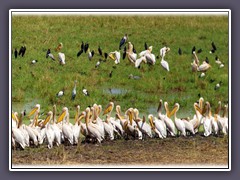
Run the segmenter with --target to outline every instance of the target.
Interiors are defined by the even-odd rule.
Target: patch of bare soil
[[[37,147],[26,148],[25,150],[12,150],[12,165],[81,165],[85,164],[104,165],[165,165],[175,164],[179,165],[184,164],[192,165],[196,164],[211,165],[228,165],[228,137],[203,137],[199,135],[194,137],[181,137],[162,139],[128,140],[123,140],[105,141],[100,145],[84,143],[74,146],[65,146],[63,145],[49,149],[44,145]]]

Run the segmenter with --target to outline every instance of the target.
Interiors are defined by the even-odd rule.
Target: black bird
[[[206,57],[205,62],[209,64],[209,60],[208,57]]]
[[[99,55],[102,56],[102,51],[99,45],[98,49]]]
[[[196,51],[196,47],[194,45],[192,49],[192,55],[193,53],[194,52]]]
[[[181,55],[182,55],[182,51],[180,47],[178,50],[178,54]]]
[[[133,47],[133,52],[136,54],[137,53],[135,47],[134,49],[134,44]]]
[[[198,95],[199,99],[201,96],[201,94],[199,92]]]
[[[17,58],[18,54],[17,49],[15,48],[14,54],[15,56],[15,60]]]
[[[210,79],[210,83],[213,83],[215,80],[216,79]]]
[[[26,108],[23,113],[24,116],[26,116]]]
[[[83,49],[80,49],[78,53],[77,52],[77,57],[78,57],[83,53]]]
[[[109,76],[111,79],[113,71],[110,71]]]
[[[146,51],[148,48],[146,41],[144,45]]]
[[[48,49],[46,54],[46,58],[50,57],[52,60],[56,60],[55,59],[53,55],[50,50],[51,49]]]
[[[84,50],[85,54],[86,53],[89,47],[89,44],[87,43],[85,43]]]
[[[48,55],[51,53],[50,49],[48,49],[46,54],[46,58],[48,58]]]
[[[82,40],[81,48],[83,51],[85,46],[83,41]]]
[[[203,52],[202,51],[202,49],[200,49],[196,52],[199,53]]]
[[[215,44],[214,43],[213,41],[211,44],[212,46],[212,50],[208,53],[214,53],[217,49]]]
[[[126,55],[126,45],[124,48],[123,55],[123,59],[125,59]]]
[[[215,43],[214,45],[214,42],[211,43],[213,50],[217,51],[215,50],[217,50]]]
[[[18,55],[23,57],[26,51],[26,47],[24,46],[22,46],[19,51]]]
[[[104,54],[105,60],[107,59],[108,55],[109,54],[105,52]]]
[[[123,38],[121,40],[119,46],[119,50],[121,50],[122,46],[126,43],[128,36],[127,38],[127,34],[125,34]]]

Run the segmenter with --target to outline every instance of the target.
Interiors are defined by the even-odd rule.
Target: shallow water
[[[127,90],[118,88],[108,88],[110,89],[106,89],[102,92],[106,93],[116,95],[124,94],[127,93]]]

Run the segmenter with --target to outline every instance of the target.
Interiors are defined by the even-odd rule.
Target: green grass
[[[12,49],[19,48],[25,43],[27,48],[25,56],[15,59],[12,54],[12,110],[20,112],[24,109],[28,111],[37,103],[41,104],[41,112],[47,113],[56,103],[58,113],[66,105],[70,110],[70,117],[74,118],[75,107],[78,103],[83,111],[87,106],[96,103],[106,107],[109,101],[114,101],[115,105],[120,104],[123,111],[130,107],[135,107],[139,109],[141,115],[155,113],[160,98],[168,102],[171,108],[177,101],[180,105],[179,116],[193,116],[193,103],[198,100],[199,93],[215,108],[219,100],[228,102],[228,62],[228,16],[222,16],[101,16],[12,16]],[[122,60],[121,52],[121,62],[116,69],[113,69],[114,62],[110,60],[101,64],[99,68],[95,70],[95,65],[100,57],[97,51],[99,44],[104,52],[110,52],[118,49],[120,39],[126,33],[130,34],[129,39],[134,45],[138,53],[144,49],[144,42],[153,46],[153,54],[159,56],[159,49],[166,45],[170,47],[171,51],[165,57],[170,66],[170,72],[166,72],[161,66],[159,58],[154,66],[142,65],[141,69],[137,69],[126,60]],[[203,52],[197,56],[201,61],[208,57],[212,66],[203,79],[198,78],[200,73],[192,73],[190,64],[193,60],[191,49],[195,45],[197,49],[202,48]],[[66,56],[66,66],[60,66],[58,60],[54,62],[44,57],[49,47],[56,58],[58,54],[54,50],[60,41],[64,46],[62,51]],[[78,59],[76,55],[82,41],[89,42],[90,48],[95,50],[95,55],[91,62],[87,59],[87,54],[83,53]],[[126,93],[115,95],[106,92],[111,88],[126,89]],[[75,101],[71,101],[71,95],[75,80],[77,80],[77,95]],[[216,54],[225,63],[224,69],[219,69],[215,61]],[[218,46],[215,54],[209,54],[212,40]],[[91,92],[89,97],[83,96],[82,91],[83,85]],[[65,88],[65,96],[57,98],[55,93]],[[219,90],[215,91],[213,86],[220,81],[224,82]],[[141,76],[140,80],[128,79],[129,74]],[[180,46],[184,54],[180,57],[177,52]],[[38,59],[38,63],[34,65],[29,64],[34,59]],[[113,77],[109,78],[109,72],[113,70]],[[215,79],[215,83],[209,83],[210,79]]]

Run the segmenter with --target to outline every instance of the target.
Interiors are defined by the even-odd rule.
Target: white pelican
[[[138,129],[143,133],[141,134],[146,135],[151,138],[153,137],[152,134],[151,127],[146,121],[145,116],[143,116],[143,119],[139,118],[139,111],[136,109],[134,109],[134,112],[135,116],[134,121],[136,122]]]
[[[224,105],[224,109],[222,117],[225,123],[224,122],[223,132],[225,135],[228,134],[228,119],[227,115],[228,109],[228,105]]]
[[[167,130],[166,125],[163,120],[157,119],[159,118],[153,117],[153,115],[151,114],[148,116],[149,120],[149,121],[151,124],[153,131],[158,134],[159,138],[161,138],[162,139],[167,137]]]
[[[86,125],[89,136],[97,140],[98,143],[101,143],[104,138],[101,134],[100,131],[99,126],[95,124],[94,125],[90,119],[90,109],[88,106],[85,111],[86,111],[86,119],[85,117]]]
[[[76,87],[77,81],[75,79],[74,83],[74,87],[72,91],[72,100],[74,100],[76,96]]]
[[[198,71],[202,72],[206,72],[211,66],[209,63],[208,59],[204,60],[206,61],[202,61],[204,62],[200,65],[198,65],[197,70]]]
[[[109,114],[111,116],[112,111],[114,107],[114,103],[113,102],[109,102],[108,106],[106,107],[103,113],[103,115]]]
[[[164,102],[164,106],[166,111],[166,115],[164,115],[161,113],[162,109],[162,100],[160,99],[158,108],[157,112],[158,110],[158,118],[160,119],[166,124],[167,130],[171,135],[171,136],[175,136],[177,134],[176,132],[176,128],[174,122],[169,118],[170,116],[169,117],[170,113],[168,107],[168,103],[166,102]]]
[[[25,149],[26,146],[29,146],[29,136],[26,130],[25,129],[25,125],[22,125],[22,121],[23,113],[22,111],[20,118],[18,119],[17,117],[17,113],[11,115],[15,115],[13,117],[16,122],[17,122],[16,126],[13,126],[12,129],[12,139],[13,147],[15,147],[17,142],[22,148],[23,149]]]
[[[166,53],[170,51],[170,48],[168,47],[164,47],[160,49],[160,56],[162,57],[161,62],[162,67],[168,71],[171,71],[169,69],[169,65],[167,61],[165,60],[164,59],[164,58],[166,54]]]
[[[81,126],[78,120],[79,119],[78,116],[79,118],[80,106],[78,105],[77,104],[75,118],[75,122],[73,126],[72,125],[73,135],[73,140],[74,144],[78,144],[78,142],[80,135],[81,130]]]
[[[141,61],[146,62],[147,62],[146,57],[144,56],[139,57],[141,58],[136,59],[135,64],[135,68],[140,68],[140,64],[143,62]]]
[[[126,33],[124,36],[120,41],[119,45],[119,49],[120,51],[122,47],[126,42],[128,38],[128,35]]]
[[[115,130],[113,131],[115,131],[117,135],[122,136],[124,135],[124,131],[121,124],[120,120],[116,118],[116,115],[115,118],[110,118],[110,122],[111,122]],[[121,108],[118,104],[116,107],[116,113],[118,113],[121,117]]]
[[[174,107],[171,113],[172,114],[174,114],[174,119],[176,127],[180,132],[183,136],[186,136],[186,128],[185,124],[181,119],[177,118],[176,114],[179,109],[180,105],[177,103],[175,103]]]
[[[190,120],[188,119],[180,119],[184,122],[186,131],[188,131],[192,134],[194,135],[195,133],[194,127],[192,123],[188,121]]]
[[[201,125],[201,121],[200,120],[202,116],[201,114],[202,110],[197,103],[194,103],[193,107],[194,105],[195,114],[193,118],[193,120],[192,118],[189,122],[193,125],[194,131],[196,133],[197,133],[200,125]]]
[[[96,104],[94,104],[93,107],[93,112],[92,110],[93,115],[92,118],[92,122],[96,122],[96,125],[100,126],[99,127],[100,132],[102,137],[105,137],[104,125],[103,120],[99,117],[101,110],[101,106],[99,106]],[[110,113],[109,116],[110,118]]]
[[[212,131],[212,122],[211,118],[210,114],[211,116],[210,107],[210,103],[208,102],[206,102],[202,113],[204,117],[203,119],[204,135],[204,136],[208,136],[211,135]]]
[[[58,56],[60,65],[65,65],[66,64],[65,59],[65,54],[60,52],[59,51]]]
[[[111,52],[108,54],[111,59],[114,60],[115,64],[119,64],[120,62],[120,52],[116,50],[113,52]]]
[[[57,121],[57,123],[62,122],[62,131],[64,136],[70,143],[71,144],[73,145],[74,141],[73,143],[73,134],[72,125],[69,121],[69,112],[67,107],[64,107],[62,110],[62,112]]]
[[[155,134],[157,134],[159,138],[163,138],[161,134],[156,127],[153,122],[153,115],[151,114],[149,115],[148,116],[149,122],[152,129]]]
[[[125,112],[125,118],[126,116],[125,120],[123,117],[121,117],[119,113],[116,113],[116,118],[119,119],[124,131],[127,136],[128,139],[128,136],[130,136],[134,138],[142,139],[142,134],[141,132],[137,127],[136,123],[133,120],[133,110],[134,109],[130,108]],[[133,123],[133,121],[134,122],[134,126]]]
[[[160,49],[160,56],[163,57],[167,54],[166,53],[170,51],[170,48],[168,47],[164,47]]]
[[[55,137],[55,134],[53,128],[52,128],[50,123],[48,123],[52,120],[53,114],[53,112],[51,111],[49,111],[45,120],[44,119],[43,125],[45,128],[45,132],[48,145],[48,147],[50,150],[53,146],[54,141]]]
[[[109,140],[114,140],[114,128],[110,121],[110,115],[107,115],[106,118],[107,119],[103,122],[105,135],[109,137],[111,139]]]
[[[135,64],[135,62],[137,58],[137,54],[133,52],[133,46],[131,42],[128,42],[128,48],[126,53],[127,55],[128,60],[133,63]]]

